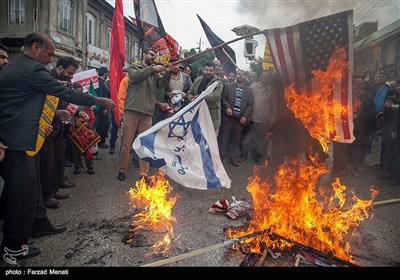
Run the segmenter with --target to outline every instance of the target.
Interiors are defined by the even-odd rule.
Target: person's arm
[[[144,81],[152,74],[158,73],[164,71],[164,66],[160,65],[151,65],[143,68],[139,67],[141,64],[139,65],[135,65],[129,68],[128,70],[129,76],[129,80],[131,83],[138,84]]]
[[[219,102],[221,102],[221,97],[224,86],[222,82],[218,80],[218,83],[213,92],[206,96],[205,99],[208,104],[216,104]]]
[[[253,107],[253,96],[252,89],[250,88],[248,88],[248,93],[249,93],[247,97],[247,105],[245,110],[244,111],[243,116],[248,120],[251,115]]]
[[[229,90],[228,89],[229,87],[227,86],[225,87],[224,88],[222,94],[221,102],[222,110],[227,113],[227,109],[231,108],[231,106],[228,101]],[[231,114],[228,114],[230,116],[232,115],[232,111]]]
[[[115,107],[115,103],[112,100],[104,98],[97,98],[88,94],[83,93],[78,91],[75,91],[61,83],[57,80],[52,77],[46,68],[42,65],[38,64],[33,71],[31,79],[32,87],[40,93],[53,95],[73,104],[89,106],[94,105],[99,105],[104,107],[108,109],[112,109]]]
[[[126,93],[128,85],[128,82],[129,78],[123,78],[121,81],[119,88],[118,95],[118,97],[119,111],[121,117],[123,115],[125,102],[126,97]]]
[[[194,99],[196,94],[195,93],[195,89],[197,84],[196,80],[192,85],[190,89],[189,90],[186,95],[188,102],[194,101],[192,100]]]

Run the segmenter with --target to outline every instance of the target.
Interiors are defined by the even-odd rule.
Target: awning
[[[74,58],[78,63],[82,63],[82,59],[69,53],[62,50],[56,49],[55,51],[55,55],[56,57],[60,57],[69,56]]]

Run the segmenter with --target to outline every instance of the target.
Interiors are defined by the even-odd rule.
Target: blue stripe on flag
[[[220,181],[216,175],[213,165],[209,147],[207,141],[203,135],[202,130],[198,121],[199,117],[199,110],[198,110],[192,120],[191,124],[193,136],[195,141],[199,146],[201,156],[203,164],[203,170],[205,175],[207,179],[207,189],[213,189],[221,187],[222,185]],[[212,128],[213,132],[215,130]]]
[[[141,159],[149,163],[153,166],[159,169],[160,168],[166,165],[166,163],[164,159],[157,159],[155,156],[155,151],[154,147],[155,139],[157,132],[157,131],[140,138],[140,142],[142,147],[144,147],[150,151],[154,156],[154,158],[148,157],[143,158]]]

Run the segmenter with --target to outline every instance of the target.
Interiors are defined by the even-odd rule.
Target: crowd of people
[[[19,259],[34,257],[41,253],[40,249],[29,245],[29,238],[61,233],[66,230],[65,226],[53,224],[48,220],[46,208],[59,208],[59,200],[69,196],[59,189],[76,186],[65,174],[65,167],[73,165],[73,174],[79,175],[84,170],[91,175],[95,174],[94,159],[99,158],[98,149],[108,149],[109,154],[119,154],[119,163],[116,179],[124,182],[131,161],[139,170],[138,179],[148,179],[150,164],[136,156],[131,147],[136,136],[158,122],[173,115],[197,98],[206,89],[217,81],[214,91],[205,98],[212,121],[210,125],[218,140],[220,155],[223,162],[239,168],[243,161],[252,160],[259,165],[268,164],[268,175],[271,179],[285,159],[303,156],[311,139],[301,123],[286,106],[283,86],[278,74],[263,70],[259,77],[255,71],[246,72],[240,69],[226,77],[218,59],[205,62],[201,75],[193,79],[189,65],[184,65],[172,57],[167,66],[155,62],[156,54],[152,49],[143,50],[141,60],[124,69],[124,77],[120,84],[117,99],[121,123],[116,123],[113,111],[115,104],[110,98],[109,75],[108,69],[104,67],[98,69],[99,85],[95,96],[82,92],[82,85],[70,81],[80,66],[73,57],[61,57],[49,72],[45,66],[53,61],[55,47],[51,37],[38,32],[26,36],[21,56],[8,61],[8,49],[0,44],[0,175],[4,181],[0,204],[0,214],[4,220],[1,253],[6,249],[18,251],[26,247],[27,253],[15,257]],[[400,116],[398,109],[400,102],[400,80],[393,86],[388,85],[386,73],[380,73],[376,82],[372,83],[361,77],[356,77],[353,82],[354,133],[356,140],[351,144],[333,143],[333,176],[345,176],[349,173],[356,178],[360,178],[360,167],[371,146],[371,140],[378,134],[383,138],[380,163],[382,178],[389,179],[388,185],[400,185],[400,141],[397,135],[400,128]],[[40,126],[46,106],[53,109],[54,117],[44,129]],[[48,93],[58,98],[56,104],[51,103]],[[45,138],[40,148],[37,143],[40,135]],[[118,135],[120,135],[120,150],[116,151]],[[37,151],[33,155],[26,151]]]

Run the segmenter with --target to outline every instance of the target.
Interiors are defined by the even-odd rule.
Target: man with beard
[[[2,70],[8,63],[8,49],[5,45],[1,44],[0,45],[0,70]]]
[[[239,167],[239,146],[240,138],[243,128],[249,121],[253,106],[253,95],[252,91],[245,83],[245,72],[242,70],[238,70],[234,78],[236,78],[236,82],[226,84],[222,96],[222,114],[221,118],[223,123],[221,127],[222,141],[220,144],[221,157],[223,158],[229,156],[231,164],[234,166]]]
[[[208,106],[213,123],[214,131],[215,129],[216,136],[218,136],[219,128],[221,124],[221,97],[223,88],[223,84],[219,78],[214,75],[214,61],[207,61],[204,66],[203,75],[197,78],[194,82],[191,88],[187,94],[187,100],[192,101],[211,85],[217,81],[218,83],[216,87],[213,92],[205,97],[206,102]]]
[[[129,80],[124,107],[121,150],[119,166],[118,180],[123,181],[126,177],[125,173],[128,171],[130,153],[130,149],[134,140],[136,133],[140,133],[146,130],[152,126],[152,117],[154,113],[154,106],[157,105],[163,110],[167,110],[167,104],[156,101],[156,95],[157,87],[166,87],[171,78],[170,69],[160,65],[154,65],[154,60],[156,55],[152,49],[143,51],[142,57],[142,61],[131,66],[128,70],[129,76]],[[140,159],[139,161],[140,169],[140,178],[148,178],[150,164]],[[165,71],[164,75],[159,74]]]
[[[67,111],[68,102],[60,100],[58,104],[52,124],[53,128],[53,133],[46,138],[40,151],[40,156],[41,162],[40,166],[41,170],[41,177],[43,197],[45,206],[49,208],[58,208],[59,202],[55,199],[64,199],[68,198],[68,195],[58,191],[57,185],[63,188],[75,187],[74,183],[69,181],[65,174],[65,166],[64,164],[66,144],[66,137],[65,137],[68,127],[65,123],[69,122],[71,118],[71,112]],[[56,67],[50,70],[51,76],[67,86],[71,87],[71,80],[79,66],[76,60],[72,57],[65,56],[57,60]]]
[[[175,64],[172,70],[171,75],[171,80],[167,88],[167,99],[170,106],[174,108],[174,112],[176,112],[183,108],[186,102],[186,94],[190,89],[192,85],[192,82],[189,76],[185,73],[179,70],[182,64]],[[175,103],[172,101],[178,91],[181,95],[181,100]],[[172,63],[179,61],[175,58],[172,58],[168,62]]]
[[[27,246],[29,237],[37,237],[60,233],[66,230],[66,226],[55,226],[49,221],[41,193],[39,154],[29,156],[25,151],[34,151],[38,134],[39,123],[46,97],[48,93],[72,103],[89,106],[98,104],[111,109],[115,106],[114,102],[108,99],[95,97],[74,91],[53,78],[45,66],[53,61],[55,46],[51,38],[44,33],[36,32],[27,35],[24,42],[24,55],[14,59],[7,67],[0,72],[0,142],[7,146],[4,160],[0,162],[0,174],[5,182],[2,195],[2,211],[4,208],[3,240],[0,248],[0,252],[25,250],[23,254],[14,257],[18,259],[25,259],[37,256],[41,253],[40,249]]]

